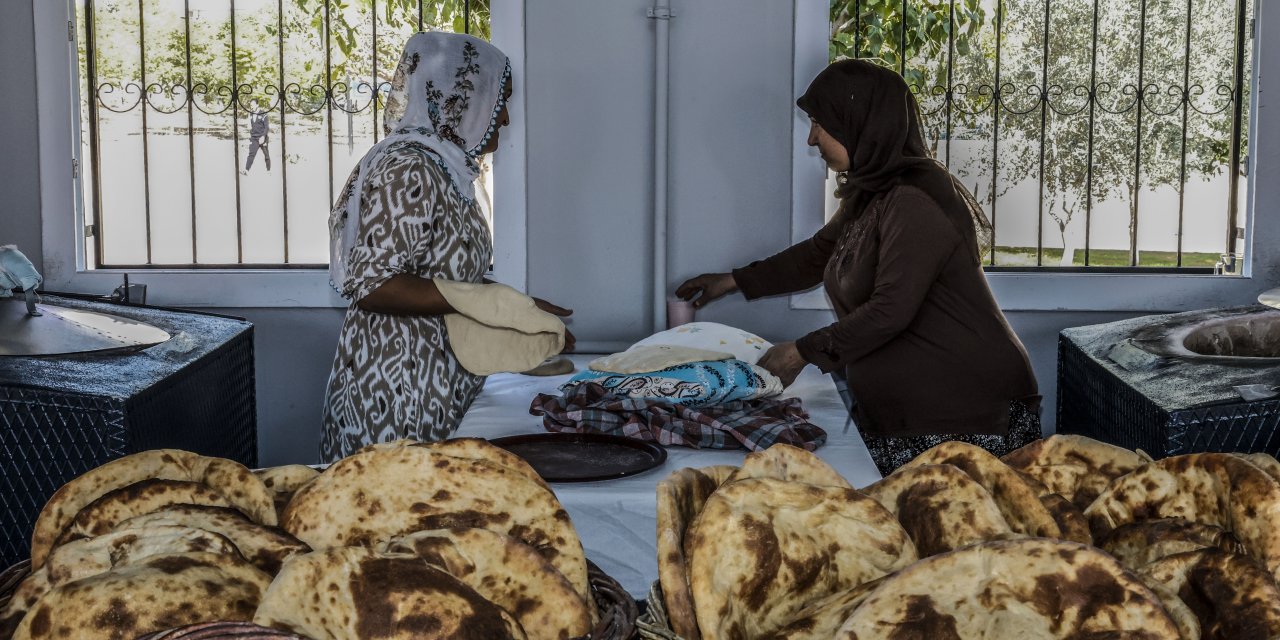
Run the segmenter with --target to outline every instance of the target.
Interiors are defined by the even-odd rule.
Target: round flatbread
[[[890,576],[885,576],[843,592],[837,593],[812,603],[799,612],[796,618],[775,634],[768,636],[768,640],[827,640],[833,638],[849,615],[879,587]]]
[[[295,464],[268,468],[253,471],[254,475],[259,478],[272,494],[274,505],[278,520],[282,519],[284,510],[294,494],[300,489],[319,475],[320,471],[305,465]]]
[[[690,589],[684,543],[687,530],[712,493],[736,471],[736,467],[723,466],[700,469],[684,468],[676,471],[657,484],[657,543],[659,579],[663,594],[663,601],[673,630],[684,640],[697,640],[699,636]]]
[[[1178,595],[1196,615],[1201,629],[1201,637],[1207,640],[1227,640],[1268,639],[1280,637],[1280,592],[1273,577],[1263,565],[1249,556],[1228,553],[1218,549],[1204,549],[1167,556],[1144,567],[1139,572],[1143,579]]]
[[[1166,640],[1179,637],[1179,630],[1153,592],[1109,556],[1094,548],[1066,541],[1034,538],[977,544],[920,561],[890,577],[850,615],[835,637],[844,640],[895,640],[905,638],[928,638],[932,640],[1006,640],[1088,638],[1124,638],[1128,640]]]
[[[1274,479],[1280,482],[1280,461],[1269,454],[1258,452],[1260,453],[1237,454],[1261,469]]]
[[[1060,530],[1062,539],[1089,545],[1094,544],[1087,520],[1080,509],[1063,496],[1055,493],[1040,494],[1040,500],[1053,517]]]
[[[47,638],[75,638],[79,640],[112,640],[128,638],[183,625],[212,621],[246,621],[252,618],[271,578],[237,556],[206,553],[184,553],[149,557],[94,576],[61,585],[48,593],[28,612],[16,630],[13,640],[31,640]]]
[[[157,449],[123,457],[93,469],[67,483],[52,496],[41,511],[33,530],[31,551],[33,571],[41,567],[60,534],[83,508],[106,493],[144,480],[155,479],[199,482],[219,492],[234,506],[256,521],[273,526],[277,521],[272,497],[263,484],[246,468],[233,461],[202,457],[189,452],[171,449]]]
[[[743,463],[731,480],[742,480],[752,478],[766,478],[824,486],[853,489],[852,485],[833,468],[814,454],[802,448],[782,443],[777,443],[762,451],[748,453]]]
[[[235,545],[241,555],[262,571],[273,576],[278,572],[283,562],[293,555],[311,551],[306,544],[277,527],[268,527],[254,522],[235,509],[187,504],[180,504],[125,520],[114,528],[118,531],[123,531],[170,525],[192,527],[212,532],[225,537]]]
[[[470,586],[486,599],[503,608],[517,620],[530,640],[562,640],[588,635],[592,627],[591,603],[584,602],[565,578],[533,548],[509,536],[482,529],[424,530],[393,541],[386,546],[387,553],[410,554],[422,558]]]
[[[892,514],[873,499],[855,490],[765,479],[732,481],[712,493],[685,539],[690,581],[698,627],[703,640],[761,637],[783,628],[808,604],[898,570],[918,559],[913,543]]]
[[[1001,459],[1008,465],[1037,479],[1053,493],[1058,493],[1083,510],[1102,492],[1113,479],[1124,475],[1146,464],[1147,460],[1136,452],[1082,436],[1055,434],[1047,438],[1035,441],[1006,455]]]
[[[540,485],[549,488],[545,481],[524,459],[481,438],[454,438],[447,440],[432,442],[423,442],[407,439],[368,445],[356,452],[359,453],[374,450],[388,450],[403,447],[423,447],[442,454],[465,459],[483,460],[500,465],[521,474]]]
[[[287,562],[264,596],[253,622],[262,625],[291,631],[316,640],[356,640],[373,637],[382,640],[522,640],[526,637],[518,623],[501,608],[458,579],[412,555],[384,555],[367,548],[345,547],[296,556]]]
[[[322,475],[296,494],[285,514],[284,529],[317,550],[353,545],[372,546],[415,531],[467,527],[482,528],[512,536],[534,547],[568,579],[585,602],[590,600],[585,554],[570,518],[551,491],[520,473],[488,461],[453,457],[426,447],[395,447],[352,455],[330,466]]]
[[[947,464],[957,467],[989,492],[1012,530],[1017,533],[1037,537],[1061,538],[1061,531],[1049,510],[1039,501],[1039,493],[1014,470],[992,454],[977,446],[957,441],[949,441],[929,449],[899,469],[899,471],[926,464]]]
[[[232,507],[231,503],[221,494],[200,483],[184,481],[150,479],[142,481],[108,492],[82,509],[68,525],[56,542],[54,549],[72,540],[106,534],[127,519],[181,504],[190,504],[223,507]]]
[[[1242,458],[1228,454],[1203,453],[1170,457],[1149,464],[1113,482],[1085,512],[1095,537],[1101,539],[1121,525],[1140,520],[1162,518],[1178,518],[1223,527],[1243,544],[1249,554],[1263,562],[1273,574],[1280,572],[1280,485],[1263,471]]]
[[[988,491],[958,468],[950,465],[919,465],[903,469],[867,487],[863,491],[893,513],[913,541],[920,557],[927,557],[979,542],[1020,537],[1014,533]]]
[[[1134,571],[1167,556],[1207,548],[1215,548],[1234,553],[1245,553],[1244,548],[1234,536],[1219,526],[1190,521],[1180,518],[1164,518],[1127,523],[1113,530],[1099,546],[1115,557],[1124,565]]]

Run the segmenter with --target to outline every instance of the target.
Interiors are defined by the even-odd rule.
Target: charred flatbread
[[[740,480],[752,478],[771,478],[785,481],[843,488],[854,488],[836,470],[816,455],[802,448],[782,443],[777,443],[764,450],[747,454],[743,464],[733,476],[731,480]]]
[[[277,524],[272,497],[263,484],[246,468],[232,461],[199,456],[189,452],[171,449],[157,449],[127,456],[97,467],[68,482],[52,496],[41,511],[33,530],[31,555],[33,570],[40,568],[60,535],[82,509],[106,493],[142,481],[152,479],[197,482],[217,491],[234,506],[256,521],[269,525]]]
[[[1113,482],[1085,512],[1095,537],[1101,538],[1120,526],[1134,521],[1162,518],[1178,518],[1223,527],[1243,544],[1248,553],[1265,564],[1273,574],[1280,572],[1280,485],[1263,471],[1242,458],[1228,454],[1203,453],[1170,457],[1149,464]]]
[[[1280,637],[1280,591],[1269,571],[1255,559],[1244,555],[1228,553],[1218,549],[1203,549],[1167,556],[1142,568],[1139,573],[1147,581],[1161,586],[1179,597],[1198,618],[1203,640],[1228,640],[1267,639]]]
[[[903,466],[899,471],[926,464],[948,464],[958,468],[988,491],[1013,531],[1027,536],[1061,538],[1061,531],[1049,510],[1039,501],[1039,493],[1014,470],[992,454],[977,446],[957,441],[949,441],[931,448]]]
[[[873,499],[855,490],[765,479],[732,481],[712,493],[685,539],[690,582],[698,625],[703,640],[713,640],[767,636],[787,625],[806,605],[897,570],[917,560],[914,544],[890,512]]]
[[[1104,490],[1111,481],[1146,464],[1147,460],[1136,452],[1082,436],[1055,434],[1047,438],[1033,442],[1004,456],[1002,460],[1010,466],[1035,478],[1047,486],[1050,491],[1061,495],[1083,510]]]
[[[192,527],[212,532],[225,537],[235,545],[241,555],[261,570],[273,576],[278,572],[283,562],[292,555],[309,552],[310,547],[278,527],[269,527],[254,522],[235,509],[187,504],[180,504],[125,520],[116,526],[115,531],[122,531],[170,525]]]
[[[1128,640],[1166,640],[1179,637],[1177,627],[1152,591],[1111,557],[1092,547],[1064,541],[1035,538],[977,544],[920,561],[890,577],[856,609],[844,623],[836,637],[842,640],[897,640],[905,637],[943,640],[1000,640],[1090,638],[1124,638]]]
[[[512,536],[537,549],[568,579],[585,603],[590,601],[585,555],[569,516],[551,491],[508,467],[481,460],[453,457],[426,447],[398,447],[357,453],[334,464],[294,497],[285,514],[284,529],[317,550],[356,545],[373,546],[415,531],[464,527],[482,528]]]
[[[151,479],[142,481],[108,492],[91,503],[79,512],[59,537],[54,548],[72,540],[97,536],[107,533],[127,519],[176,505],[189,504],[213,506],[228,508],[232,505],[222,494],[200,483],[195,482]]]
[[[735,472],[735,467],[684,468],[674,472],[657,485],[657,544],[659,576],[665,606],[673,630],[684,640],[698,640],[700,636],[693,608],[684,545],[687,530],[712,493]]]
[[[316,640],[362,640],[370,637],[386,640],[523,640],[526,636],[516,621],[505,611],[445,571],[409,554],[384,555],[366,548],[344,547],[291,557],[267,591],[253,621],[260,625],[288,630]]]
[[[244,621],[251,619],[270,581],[269,577],[235,555],[203,553],[184,553],[149,557],[94,576],[64,584],[51,590],[27,613],[16,630],[13,640],[35,640],[47,638],[75,638],[79,640],[116,640],[195,623],[221,620]]]
[[[1115,557],[1128,568],[1136,570],[1167,556],[1207,548],[1215,548],[1234,553],[1245,553],[1244,548],[1234,536],[1221,527],[1177,518],[1164,518],[1127,523],[1110,532],[1107,537],[1099,546]]]
[[[893,513],[911,538],[920,557],[927,557],[979,542],[1017,537],[1005,519],[989,492],[955,466],[926,464],[903,469],[867,487],[863,491]]]
[[[481,596],[503,608],[515,618],[530,640],[563,640],[587,635],[591,632],[592,616],[590,610],[563,575],[534,549],[511,537],[480,528],[420,531],[387,544],[386,552],[415,555],[444,570],[476,590]]]

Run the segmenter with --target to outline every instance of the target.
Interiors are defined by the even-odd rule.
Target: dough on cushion
[[[599,372],[622,374],[634,374],[655,372],[674,366],[695,362],[733,360],[733,354],[689,347],[670,345],[639,345],[618,353],[596,359],[589,363],[589,369]]]
[[[892,514],[873,499],[857,491],[767,479],[749,479],[727,483],[711,495],[686,537],[685,546],[689,561],[689,577],[698,626],[703,640],[725,640],[760,637],[778,631],[811,603],[898,570],[918,559],[913,543]]]
[[[483,376],[501,372],[520,372],[532,369],[564,349],[565,326],[559,318],[537,308],[533,299],[506,285],[466,283],[435,278],[434,282],[444,298],[458,312],[444,315],[450,349],[464,368],[473,374]]]
[[[1041,640],[1077,638],[1123,638],[1127,640],[1167,640],[1180,637],[1178,628],[1154,593],[1110,556],[1094,548],[1065,541],[1035,538],[977,544],[923,560],[886,579],[845,621],[836,637],[842,640],[896,640],[910,638],[937,640]]]
[[[1082,436],[1054,434],[1047,438],[1035,441],[1006,455],[1001,459],[1008,465],[1035,478],[1048,487],[1049,491],[1062,495],[1083,511],[1102,492],[1113,479],[1124,475],[1146,464],[1147,460],[1136,452]]]
[[[1140,520],[1163,518],[1179,518],[1222,527],[1235,536],[1252,556],[1263,562],[1273,574],[1280,573],[1280,485],[1263,471],[1245,459],[1229,454],[1203,453],[1170,457],[1147,465],[1113,482],[1085,512],[1095,537],[1101,539],[1121,525]]]
[[[656,333],[635,343],[632,347],[655,345],[666,345],[690,347],[712,351],[721,351],[733,354],[735,359],[755,365],[759,360],[773,345],[755,334],[729,326],[713,322],[699,321],[682,325]]]
[[[913,541],[920,557],[927,557],[979,542],[1017,537],[987,490],[956,467],[949,465],[920,465],[894,473],[862,490],[893,513]]]

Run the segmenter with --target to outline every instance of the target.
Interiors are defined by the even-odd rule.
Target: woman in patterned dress
[[[991,229],[974,197],[932,155],[923,137],[916,101],[899,74],[866,61],[848,60],[833,63],[817,77],[797,103],[812,119],[808,145],[817,147],[827,166],[838,174],[840,206],[834,218],[814,236],[775,255],[727,273],[703,274],[680,285],[677,294],[699,306],[735,290],[749,299],[795,292],[823,283],[839,320],[793,341],[778,344],[758,362],[788,384],[810,363],[827,372],[844,372],[856,403],[858,428],[880,472],[886,475],[928,448],[947,440],[966,441],[1001,455],[1040,437],[1038,390],[1027,354],[993,297],[982,270],[982,253]]]
[[[454,311],[431,279],[479,283],[491,265],[492,246],[489,228],[475,199],[474,182],[479,175],[478,156],[497,150],[500,128],[509,123],[506,102],[512,92],[509,59],[493,45],[468,35],[435,32],[415,34],[407,44],[385,105],[384,137],[364,156],[336,202],[331,215],[331,283],[351,304],[346,313],[328,384],[321,449],[322,461],[335,461],[370,443],[406,438],[428,441],[444,439],[454,432],[485,380],[463,369],[451,349],[442,316]],[[540,309],[565,317],[572,312],[537,299]],[[572,335],[566,332],[566,350],[572,349]]]

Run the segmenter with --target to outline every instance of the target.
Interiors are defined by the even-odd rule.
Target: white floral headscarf
[[[342,205],[335,207],[330,219],[331,239],[330,278],[335,288],[342,286],[346,276],[346,262],[355,243],[360,217],[360,197],[370,170],[392,148],[413,142],[424,146],[440,158],[456,192],[466,201],[475,200],[474,183],[480,172],[477,158],[495,131],[497,118],[505,103],[504,89],[511,76],[509,58],[493,45],[470,35],[441,32],[423,32],[410,37],[395,73],[384,111],[384,138],[372,147],[356,167],[357,177],[343,197]]]

